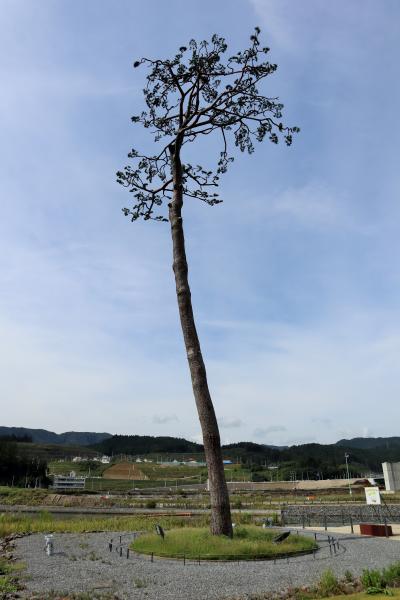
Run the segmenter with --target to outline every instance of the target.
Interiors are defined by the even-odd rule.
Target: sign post
[[[381,499],[380,494],[379,487],[375,486],[373,487],[368,487],[364,488],[365,492],[366,500],[367,505],[380,505],[381,503]]]

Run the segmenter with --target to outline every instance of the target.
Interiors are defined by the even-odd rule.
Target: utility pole
[[[350,480],[349,467],[348,462],[349,454],[347,453],[345,453],[346,468],[347,474],[348,483],[349,489],[349,493],[351,497],[352,493],[352,492]]]

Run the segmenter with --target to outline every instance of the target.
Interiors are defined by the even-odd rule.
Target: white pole
[[[349,490],[349,494],[352,495],[352,492],[350,480],[349,467],[348,462],[349,454],[347,453],[345,453],[345,457],[346,465],[347,475]]]

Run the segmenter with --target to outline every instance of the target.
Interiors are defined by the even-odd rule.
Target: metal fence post
[[[354,529],[352,516],[350,514],[350,521],[351,533],[354,533]]]
[[[389,536],[387,523],[387,519],[385,516],[384,520],[385,532],[385,537],[388,538]]]
[[[325,513],[324,518],[324,526],[326,532],[327,530],[327,517]]]

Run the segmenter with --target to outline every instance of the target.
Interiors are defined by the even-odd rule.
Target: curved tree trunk
[[[180,158],[180,143],[178,138],[175,144],[170,146],[174,187],[173,198],[169,206],[169,217],[173,246],[173,268],[175,279],[179,313],[190,371],[194,396],[201,425],[210,486],[211,514],[211,533],[216,534],[222,534],[232,537],[232,524],[228,491],[224,472],[219,431],[216,417],[208,386],[206,371],[194,320],[188,276],[188,268],[186,256],[182,216],[183,197],[182,190],[182,168]]]

